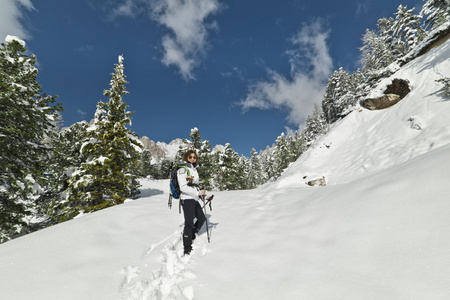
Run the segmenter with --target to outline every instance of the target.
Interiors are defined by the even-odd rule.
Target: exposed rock
[[[376,98],[370,98],[363,101],[362,105],[366,108],[370,110],[378,110],[382,109],[387,108],[395,104],[401,100],[401,96],[394,94],[389,94]]]
[[[308,181],[309,182],[306,182],[307,185],[312,186],[326,186],[326,181],[324,176],[321,178],[320,178]]]
[[[407,80],[395,78],[390,85],[387,86],[387,88],[384,92],[384,94],[395,94],[400,96],[400,99],[402,99],[411,91],[409,87],[409,83]]]
[[[148,138],[147,136],[143,136],[140,140],[141,140],[144,146],[144,149],[147,149],[150,153],[152,158],[154,158],[158,160],[158,161],[165,158],[166,156],[165,152],[153,141]]]
[[[370,110],[378,110],[387,108],[397,103],[407,95],[411,90],[409,86],[409,80],[394,78],[391,84],[389,84],[384,92],[385,95],[377,98],[370,98],[362,101],[361,105],[366,108]]]

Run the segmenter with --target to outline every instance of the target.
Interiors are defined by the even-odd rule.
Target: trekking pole
[[[210,243],[209,227],[208,223],[208,219],[206,215],[206,207],[205,209],[206,203],[203,207],[205,215],[206,228],[207,234],[208,243]],[[201,195],[201,200],[202,198],[203,203],[205,203],[205,195]]]
[[[211,201],[213,200],[214,196],[213,194],[207,201],[202,207],[203,210],[209,203],[210,209],[212,211]]]

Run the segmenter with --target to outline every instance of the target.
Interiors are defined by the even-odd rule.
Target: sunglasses
[[[188,159],[193,159],[197,160],[197,157],[195,156],[189,156]]]

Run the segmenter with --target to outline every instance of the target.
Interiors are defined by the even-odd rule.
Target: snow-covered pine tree
[[[444,95],[448,97],[450,96],[450,79],[449,77],[446,77],[436,80],[436,82],[443,84]]]
[[[362,86],[365,80],[364,76],[360,70],[350,74],[341,67],[341,68],[333,73],[327,85],[322,103],[322,108],[326,121],[330,124],[345,116],[350,112],[351,112],[362,95]]]
[[[74,169],[80,166],[83,161],[83,157],[80,152],[82,142],[86,139],[88,124],[85,120],[73,124],[69,127],[63,128],[49,141],[52,149],[52,155],[47,164],[47,180],[49,183],[46,187],[45,192],[37,199],[38,205],[38,212],[41,218],[42,226],[46,226],[60,222],[65,208],[66,197],[65,192],[68,186],[68,182]]]
[[[203,140],[198,128],[194,127],[191,131],[189,135],[190,140],[183,140],[187,146],[182,148],[178,152],[179,161],[181,160],[185,152],[190,149],[195,150],[199,158],[200,166],[198,169],[199,176],[201,181],[201,187],[210,191],[213,187],[213,179],[214,175],[217,170],[217,166],[213,162],[213,158],[211,154],[211,145],[209,140]]]
[[[51,154],[51,149],[46,142],[54,132],[55,121],[63,107],[55,102],[56,96],[49,96],[42,93],[41,86],[37,81],[38,70],[35,66],[36,57],[25,55],[25,42],[17,38],[8,36],[0,48],[0,225],[0,242],[4,242],[25,229],[26,224],[24,217],[32,214],[35,200],[42,191],[41,184],[45,182],[45,166]]]
[[[81,153],[81,148],[87,137],[87,129],[89,125],[86,121],[80,121],[60,130],[58,136],[52,140],[53,156],[48,167],[52,169],[51,178],[53,182],[53,189],[46,192],[51,194],[50,201],[44,199],[40,199],[40,207],[48,220],[46,222],[49,224],[55,224],[69,219],[66,215],[67,206],[66,191],[68,187],[69,181],[75,169],[79,168],[84,161],[84,157]]]
[[[261,165],[263,172],[263,176],[265,180],[266,181],[270,180],[274,178],[276,173],[275,170],[275,161],[274,157],[275,157],[274,153],[275,145],[272,145],[272,147],[267,146],[265,150],[260,154],[260,159]]]
[[[190,133],[189,136],[191,142],[190,145],[191,148],[196,151],[201,151],[203,147],[203,144],[202,137],[198,129],[199,128],[193,128]]]
[[[424,0],[425,2],[420,13],[421,16],[425,18],[425,29],[430,31],[437,28],[446,22],[450,22],[450,0]]]
[[[258,186],[263,183],[262,170],[261,164],[257,152],[253,147],[251,151],[251,156],[249,161],[248,180],[248,188],[252,189],[257,187]]]
[[[368,77],[368,81],[373,84],[380,76],[379,72],[382,70],[394,61],[394,57],[391,51],[390,46],[390,36],[386,35],[381,35],[376,32],[372,30],[367,29],[362,39],[363,45],[360,49],[361,53],[362,71],[365,76]],[[380,20],[379,20],[378,26],[381,27]]]
[[[276,178],[282,174],[282,173],[287,167],[291,161],[290,160],[291,156],[289,152],[288,142],[286,137],[284,133],[280,133],[282,134],[277,138],[275,145],[275,149],[273,154],[275,163],[274,169]]]
[[[307,118],[305,122],[305,127],[303,131],[304,136],[306,142],[308,146],[320,135],[326,133],[328,129],[328,126],[325,119],[323,114],[319,106],[315,105],[314,111],[312,115],[308,115]]]
[[[251,182],[249,175],[251,171],[250,172],[251,164],[250,159],[243,155],[241,155],[239,161],[240,167],[242,170],[243,175],[242,176],[242,180],[241,185],[239,189],[250,189],[251,187],[250,180]]]
[[[413,14],[414,8],[408,10],[407,6],[400,5],[395,15],[396,16],[391,28],[392,35],[391,48],[393,52],[395,58],[399,58],[405,55],[417,45],[421,41],[425,38],[425,32],[420,25],[422,20],[422,16]]]
[[[308,147],[303,133],[299,133],[298,131],[295,131],[293,135],[291,134],[287,136],[287,139],[290,156],[290,162],[295,162]]]
[[[152,174],[153,167],[151,163],[151,159],[152,159],[150,151],[149,151],[146,149],[145,148],[141,154],[140,153],[139,164],[139,173],[141,177],[145,177]]]
[[[104,95],[110,99],[107,103],[100,101],[98,102],[93,124],[88,128],[88,139],[81,148],[81,152],[86,160],[72,175],[69,184],[69,199],[70,207],[76,211],[93,211],[121,203],[128,198],[135,198],[139,193],[139,187],[137,169],[139,154],[143,147],[136,134],[126,127],[131,124],[131,118],[132,112],[126,110],[128,106],[124,102],[122,97],[128,93],[125,88],[126,82],[124,72],[123,57],[119,55],[119,61],[115,68],[110,84],[111,88],[104,91]]]
[[[245,175],[243,166],[240,162],[240,158],[238,154],[234,150],[228,142],[225,146],[225,153],[221,156],[220,165],[218,184],[220,190],[235,190],[242,189],[244,184]]]

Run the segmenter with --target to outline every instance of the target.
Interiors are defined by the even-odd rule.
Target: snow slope
[[[395,106],[381,111],[356,110],[337,124],[275,182],[254,190],[216,193],[212,211],[208,211],[211,243],[207,242],[205,231],[196,239],[192,256],[183,257],[180,236],[183,220],[176,205],[170,211],[167,207],[167,181],[142,181],[143,187],[141,198],[22,237],[0,245],[0,298],[17,300],[80,299],[216,299],[450,299],[450,201],[448,179],[450,175],[450,99],[444,99],[441,85],[433,80],[450,76],[450,41],[401,68],[392,78],[408,79],[413,87],[411,93]],[[325,176],[328,187],[310,187],[304,184],[306,179]],[[388,83],[382,82],[376,94]]]

